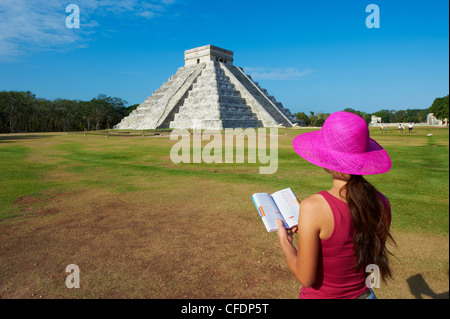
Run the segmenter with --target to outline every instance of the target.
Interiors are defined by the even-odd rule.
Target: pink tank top
[[[340,200],[326,191],[318,193],[325,198],[329,205],[332,211],[334,219],[334,228],[329,238],[322,240],[319,255],[317,275],[315,283],[310,288],[302,287],[300,295],[300,299],[349,299],[356,298],[364,293],[369,289],[366,286],[366,275],[362,269],[356,273],[353,269],[354,263],[353,237],[354,231],[350,210],[348,204]],[[388,215],[388,219],[390,224],[391,215],[389,205],[384,197],[380,192],[380,197],[382,200]]]

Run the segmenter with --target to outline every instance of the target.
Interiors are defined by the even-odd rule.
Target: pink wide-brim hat
[[[368,175],[385,173],[389,171],[392,165],[390,158],[385,149],[369,136],[368,124],[358,115],[344,111],[331,114],[322,126],[321,130],[302,134],[296,137],[293,142],[294,150],[302,157],[311,163],[324,168],[343,173],[354,175]]]

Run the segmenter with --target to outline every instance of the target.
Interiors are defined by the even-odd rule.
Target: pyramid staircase
[[[241,96],[224,72],[220,66],[220,62],[210,61],[205,67],[192,88],[183,104],[180,108],[174,119],[170,124],[170,128],[191,128],[218,129],[244,127],[262,127],[263,124],[246,104],[245,100]]]

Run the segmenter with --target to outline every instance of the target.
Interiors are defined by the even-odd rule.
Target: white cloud
[[[277,68],[263,67],[257,66],[259,67],[245,67],[244,70],[246,73],[251,75],[253,79],[258,80],[258,79],[267,80],[293,80],[300,79],[312,73],[312,70],[306,70],[300,71],[299,69],[290,67],[284,68]]]
[[[0,62],[16,60],[19,55],[47,50],[63,50],[76,47],[85,47],[89,41],[89,37],[99,25],[95,17],[112,15],[121,16],[126,15],[149,19],[164,13],[176,0],[156,0],[150,1],[128,0],[76,0],[72,1],[48,0],[0,0]],[[69,14],[65,12],[66,6],[72,2],[80,7],[81,29],[68,29],[65,24],[66,18]]]

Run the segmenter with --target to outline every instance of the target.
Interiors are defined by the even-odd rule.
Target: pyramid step
[[[169,127],[172,128],[198,128],[207,129],[222,130],[223,128],[222,124],[222,120],[218,119],[191,119],[193,120],[181,121],[171,121]]]
[[[288,127],[292,127],[292,123],[286,117],[278,108],[263,92],[260,88],[258,83],[254,81],[239,68],[234,66],[224,66],[223,67],[228,69],[233,75],[245,88],[258,102],[270,115],[277,123],[282,124]]]
[[[221,104],[245,104],[245,99],[239,96],[229,96],[219,95],[219,100]]]
[[[259,127],[263,127],[263,123],[261,121],[255,120],[222,120],[223,126],[225,128],[248,128]]]

